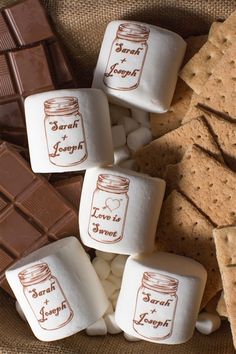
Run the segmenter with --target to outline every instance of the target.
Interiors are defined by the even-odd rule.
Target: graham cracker
[[[190,202],[180,193],[174,190],[167,198],[164,202],[162,208],[157,231],[156,249],[162,251],[171,252],[192,258],[201,263],[206,269],[208,274],[206,286],[202,302],[202,307],[204,307],[209,301],[222,287],[221,279],[215,253],[215,246],[212,236],[213,224]]]
[[[219,302],[219,297],[220,299],[221,293],[223,291],[218,291],[214,296],[206,305],[204,308],[206,312],[211,313],[217,314],[217,310],[216,310],[218,302]]]
[[[206,35],[201,35],[197,36],[191,36],[185,39],[185,40],[187,44],[185,55],[183,61],[183,65],[185,65],[200,49],[206,42],[208,38],[208,36]]]
[[[210,132],[204,119],[200,117],[193,120],[153,141],[149,144],[138,150],[134,156],[141,171],[155,177],[162,177],[165,169],[168,164],[174,164],[180,161],[189,146],[195,143],[202,146],[206,150],[210,152],[214,156],[221,161],[223,161],[222,156]]]
[[[236,40],[234,43],[229,47],[216,67],[213,73],[202,89],[201,96],[199,96],[199,103],[203,104],[218,112],[222,112],[236,120],[236,104],[235,100],[236,94],[236,54]]]
[[[236,11],[235,11],[221,24],[222,25],[217,27],[215,31],[213,32],[209,38],[209,41],[215,46],[220,49],[223,53],[235,42],[236,24]]]
[[[236,313],[235,309],[236,303],[235,293],[236,289],[236,226],[231,226],[220,229],[216,229],[213,231],[213,235],[216,247],[216,254],[222,278],[225,302],[229,320],[230,322],[232,335],[233,337],[234,346],[236,349]]]
[[[182,119],[187,111],[191,100],[191,96],[193,92],[186,83],[179,78],[176,87],[171,106],[167,113],[160,114],[154,113],[150,113],[150,118],[151,130],[154,137],[159,137],[174,129],[178,128],[181,124]]]
[[[166,169],[165,177],[167,184],[167,190],[170,191],[174,189],[178,189],[198,207],[200,211],[204,213],[215,225],[222,226],[236,223],[236,174],[227,167],[215,159],[198,146],[194,145],[186,152],[181,162],[175,165],[169,165]]]
[[[216,310],[218,314],[222,317],[226,317],[227,319],[228,315],[228,312],[227,312],[225,300],[224,296],[224,292],[222,289],[221,295],[217,304],[217,306]]]
[[[199,109],[197,105],[198,105],[199,99],[199,95],[197,95],[194,91],[191,98],[190,104],[186,113],[182,120],[182,124],[186,123],[189,121],[198,117],[204,117],[204,113]]]
[[[213,39],[213,43],[216,47],[218,45],[214,44],[214,41],[215,33],[218,29],[221,25],[222,27],[222,22],[218,22],[216,21],[212,23],[210,28],[208,36],[208,40],[211,42]]]

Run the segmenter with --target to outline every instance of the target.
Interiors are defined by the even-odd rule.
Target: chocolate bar
[[[46,244],[70,235],[79,237],[79,233],[76,209],[67,201],[42,177],[33,173],[25,160],[20,156],[18,152],[11,147],[6,143],[0,144],[0,286],[10,293],[4,274],[6,269],[23,256],[28,254],[33,251]]]
[[[49,22],[49,20],[45,10],[41,4],[40,0],[25,0],[16,3],[12,5],[8,6],[1,10],[0,15],[0,51],[4,51],[13,49],[24,46],[30,45],[40,41],[46,40],[54,37],[54,33]]]
[[[82,186],[83,182],[83,178],[81,174],[76,176],[72,177],[52,183],[52,184],[59,193],[66,199],[79,211],[80,199]]]
[[[24,108],[24,99],[28,96],[40,92],[69,87],[75,87],[75,82],[58,41],[55,40],[49,43],[40,43],[28,48],[20,49],[8,52],[0,55],[0,116],[1,138],[12,142],[16,144],[27,146],[27,138],[25,129]]]

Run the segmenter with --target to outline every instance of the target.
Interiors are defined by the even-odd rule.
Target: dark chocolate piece
[[[67,201],[42,177],[33,173],[25,160],[9,144],[3,143],[0,146],[0,284],[6,291],[10,292],[6,282],[4,273],[6,269],[23,256],[52,241],[71,235],[79,237],[78,220],[76,209]]]
[[[47,40],[54,37],[54,34],[49,21],[48,17],[44,8],[39,0],[23,0],[25,1],[20,1],[12,5],[8,6],[1,10],[0,15],[0,51],[5,51],[24,46],[33,44],[40,41]]]

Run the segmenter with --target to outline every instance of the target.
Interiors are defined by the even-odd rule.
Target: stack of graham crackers
[[[167,190],[157,231],[157,250],[172,252],[193,258],[203,264],[208,272],[208,279],[201,307],[212,308],[209,304],[214,302],[220,315],[227,316],[230,320],[234,343],[236,348],[236,302],[234,293],[236,289],[236,99],[236,42],[236,10],[230,17],[223,22],[213,23],[208,36],[191,37],[187,39],[188,46],[185,60],[176,89],[170,110],[164,114],[151,114],[151,126],[153,135],[156,139],[138,151],[135,157],[141,171],[155,177],[163,177],[167,183]],[[222,294],[219,301],[219,292],[223,288]]]

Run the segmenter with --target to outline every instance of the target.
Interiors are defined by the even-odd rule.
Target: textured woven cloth
[[[236,0],[180,0],[176,1],[166,0],[75,0],[45,0],[44,3],[65,46],[81,86],[89,86],[105,28],[108,22],[115,19],[126,19],[137,20],[162,26],[175,31],[184,36],[207,33],[212,22],[216,19],[225,19],[236,7]],[[105,354],[112,353],[129,354],[141,353],[150,354],[154,353],[163,354],[197,354],[201,353],[214,354],[230,354],[234,352],[228,321],[224,322],[219,331],[209,336],[204,336],[198,333],[186,344],[175,346],[169,346],[153,344],[143,341],[131,343],[126,341],[122,335],[117,335],[101,337],[88,337],[83,333],[78,334],[64,340],[48,343],[41,342],[36,339],[26,324],[18,317],[12,300],[0,290],[0,354],[7,354],[15,353],[22,354],[52,354],[56,353],[71,354],[87,354],[98,353]],[[10,0],[0,0],[0,7],[13,2]]]

